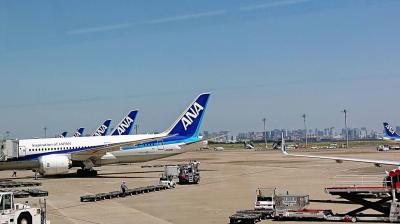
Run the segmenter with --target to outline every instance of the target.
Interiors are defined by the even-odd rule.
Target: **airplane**
[[[104,120],[103,124],[102,124],[96,129],[92,135],[93,136],[104,136],[106,135],[111,122],[111,120],[109,119],[105,121]]]
[[[78,128],[74,134],[73,137],[81,137],[83,134],[85,128],[81,127],[82,128]]]
[[[343,161],[347,161],[364,163],[368,163],[373,164],[378,167],[382,166],[383,165],[390,165],[399,166],[400,168],[400,161],[384,160],[363,159],[359,158],[336,157],[321,156],[315,155],[294,154],[290,153],[287,152],[285,144],[285,141],[282,132],[282,139],[281,150],[283,154],[287,156],[300,157],[310,158],[321,159],[334,160],[339,163],[342,163]],[[390,140],[396,139],[397,142],[398,136],[394,130],[389,124],[385,122],[384,124],[384,128],[385,136],[390,136],[388,137],[384,137],[384,139],[386,139],[390,138]]]
[[[186,144],[198,142],[200,138],[193,135],[198,133],[200,125],[203,119],[210,94],[206,93],[198,96],[195,101],[191,104],[171,127],[162,133],[156,134],[122,135],[91,136],[76,138],[72,137],[60,138],[36,139],[8,140],[13,143],[4,145],[13,145],[12,149],[3,148],[3,152],[10,152],[15,156],[6,155],[6,160],[0,163],[0,170],[21,169],[30,169],[39,172],[42,176],[67,174],[72,167],[81,167],[77,171],[78,176],[93,176],[97,175],[97,171],[93,169],[96,166],[119,163],[148,161],[182,153],[182,150],[166,150],[143,148],[131,148],[144,143],[148,146],[156,142],[165,141],[170,143],[177,142],[176,144]],[[124,133],[129,125],[123,122],[116,129],[120,133]]]

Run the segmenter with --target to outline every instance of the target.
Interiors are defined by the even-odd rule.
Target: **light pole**
[[[308,142],[307,135],[308,130],[307,132],[306,118],[306,114],[303,114],[302,117],[304,122],[305,132],[305,148],[307,149]]]
[[[139,125],[137,124],[135,124],[135,134],[137,135],[139,131],[138,128],[139,130]]]
[[[267,150],[268,148],[267,142],[266,127],[266,118],[263,118],[262,121],[263,121],[264,129],[264,134],[265,146]]]
[[[345,116],[344,115],[345,120],[345,124],[346,140],[346,148],[349,148],[349,142],[348,135],[347,120],[347,112],[349,112],[345,109],[341,112],[343,112]]]
[[[44,138],[47,138],[47,127],[44,127]]]

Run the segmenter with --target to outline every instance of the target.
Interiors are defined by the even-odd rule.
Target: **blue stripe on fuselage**
[[[165,138],[161,141],[151,141],[146,143],[133,146],[131,146],[121,147],[121,150],[127,150],[140,149],[153,146],[167,145],[174,144],[181,144],[195,142],[200,140],[202,139],[197,136],[190,137],[184,136],[173,136]],[[92,148],[100,147],[101,145],[97,146],[92,146],[76,148],[76,149],[63,150],[48,152],[38,153],[24,156],[13,159],[9,159],[9,161],[16,161],[37,160],[43,156],[57,154],[70,154],[76,152],[84,151],[88,150]],[[120,143],[115,143],[118,144]]]
[[[67,154],[75,152],[84,151],[93,148],[100,147],[98,146],[90,146],[88,147],[82,147],[74,149],[64,150],[55,151],[49,152],[38,153],[29,155],[23,156],[17,158],[11,159],[7,159],[10,161],[17,161],[34,160],[38,160],[40,157],[48,155],[59,154]]]
[[[179,136],[172,136],[166,138],[161,141],[152,141],[137,145],[133,146],[122,147],[121,150],[127,150],[140,149],[148,147],[158,146],[165,145],[178,144],[182,144],[194,142],[201,140],[202,139],[197,136],[195,137]]]

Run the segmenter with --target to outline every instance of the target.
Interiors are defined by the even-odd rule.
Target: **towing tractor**
[[[46,206],[45,202],[40,204],[40,208],[33,208],[25,204],[14,203],[14,196],[12,192],[0,192],[0,223],[3,224],[50,224],[50,221],[46,220]]]
[[[179,165],[179,177],[178,175],[179,180],[179,184],[198,184],[200,180],[200,174],[198,168],[200,162],[196,161],[191,161],[187,164],[181,165]]]

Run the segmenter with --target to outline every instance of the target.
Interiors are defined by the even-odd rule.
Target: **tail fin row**
[[[198,96],[180,116],[170,128],[164,132],[170,135],[176,135],[188,137],[197,136],[206,110],[210,93],[203,93]],[[119,135],[128,135],[131,133],[138,111],[136,110],[132,110],[123,118],[113,130],[110,135],[114,136]],[[110,126],[111,120],[107,120],[101,125],[100,125],[92,135],[93,136],[105,136]],[[81,137],[83,134],[84,128],[79,128],[73,136],[76,137]],[[63,134],[64,138],[66,135],[66,131],[64,136],[64,132]]]

